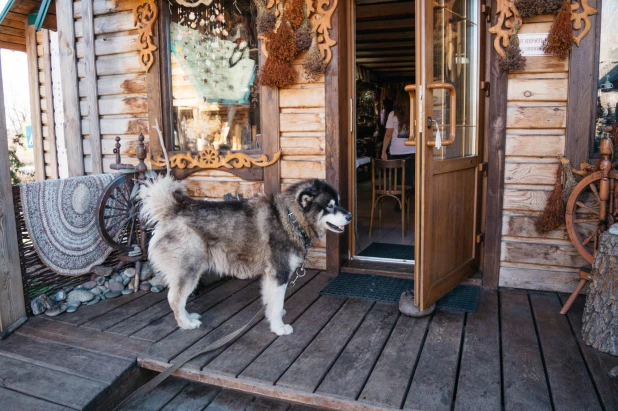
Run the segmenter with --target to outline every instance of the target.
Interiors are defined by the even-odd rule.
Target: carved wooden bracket
[[[489,29],[489,32],[496,35],[494,42],[494,47],[496,51],[501,57],[505,57],[505,53],[504,49],[510,44],[510,38],[516,20],[522,23],[522,19],[515,5],[514,0],[497,0],[497,7],[496,14],[499,14],[497,24]]]
[[[158,49],[153,42],[153,31],[158,15],[158,8],[156,2],[158,0],[148,0],[139,3],[133,8],[134,26],[138,26],[138,39],[139,57],[140,65],[148,72],[154,62],[155,57],[153,53]]]
[[[190,152],[178,153],[169,158],[171,168],[188,169],[192,169],[196,168],[203,169],[216,169],[220,168],[227,169],[238,169],[251,166],[264,167],[270,166],[279,160],[280,152],[274,153],[271,160],[264,154],[258,158],[254,158],[242,153],[237,153],[229,152],[224,156],[217,150],[208,147],[195,154]],[[151,157],[148,158],[154,167],[165,167],[166,163],[165,158],[161,156]]]
[[[574,36],[575,43],[579,46],[581,39],[589,32],[591,27],[591,23],[588,17],[597,13],[597,9],[589,5],[588,4],[588,0],[581,0],[571,5],[572,10],[572,14],[571,21],[573,21],[573,27],[576,31],[582,29],[578,34]],[[582,21],[584,23],[583,30],[582,27]],[[582,10],[579,12],[580,6]]]

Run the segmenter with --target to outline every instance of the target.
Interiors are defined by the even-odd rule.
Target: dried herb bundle
[[[261,85],[280,88],[287,87],[295,83],[297,79],[297,72],[289,62],[285,62],[269,57],[264,65],[261,69],[259,79]]]
[[[571,6],[569,1],[564,1],[558,14],[550,30],[548,37],[543,44],[543,51],[547,54],[553,55],[563,60],[568,56],[574,42],[574,35],[571,21],[572,13]]]
[[[313,42],[313,44],[307,53],[304,60],[303,65],[304,70],[306,79],[313,82],[318,80],[322,75],[325,71],[326,66],[323,60],[319,49],[317,45],[317,42]]]
[[[565,205],[562,193],[563,190],[562,185],[562,176],[563,172],[561,167],[558,167],[557,173],[557,177],[554,190],[548,200],[545,208],[540,218],[534,222],[537,233],[542,234],[553,230],[557,228],[565,222]]]
[[[290,24],[284,19],[277,30],[278,31],[271,31],[268,35],[268,42],[266,46],[269,55],[269,59],[273,58],[282,62],[292,62],[297,55],[296,36]]]
[[[312,41],[312,30],[311,25],[308,19],[305,19],[301,25],[296,31],[296,45],[299,52],[306,51],[311,47]]]
[[[305,19],[305,4],[304,0],[288,0],[285,6],[285,16],[289,21],[293,29],[298,29],[301,25]]]
[[[271,12],[266,11],[264,12],[258,12],[256,20],[257,31],[259,35],[264,35],[270,32],[275,28],[276,24],[276,17]]]
[[[516,3],[516,7],[520,14],[522,18],[526,18],[542,14],[551,13],[556,14],[560,10],[563,0],[517,0]]]
[[[563,172],[563,191],[562,195],[563,201],[566,204],[573,190],[578,183],[573,172],[570,162],[570,160],[562,156],[560,159]]]
[[[526,63],[526,59],[522,55],[517,34],[521,26],[521,22],[516,21],[511,35],[509,39],[509,46],[505,50],[505,57],[499,59],[499,67],[505,72],[524,70]]]

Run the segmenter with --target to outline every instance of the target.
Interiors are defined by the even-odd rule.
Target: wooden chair
[[[392,197],[397,201],[401,209],[402,238],[405,237],[405,219],[407,210],[407,218],[408,226],[410,223],[410,213],[411,193],[413,193],[413,186],[406,185],[405,176],[405,164],[406,160],[384,160],[372,159],[372,202],[370,226],[369,234],[371,236],[374,217],[374,212],[377,205],[378,209],[380,228],[382,225],[382,200],[387,197]],[[398,181],[399,175],[399,170],[401,170],[401,182]]]

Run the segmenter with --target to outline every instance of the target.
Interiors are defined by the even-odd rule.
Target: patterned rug
[[[21,199],[25,222],[31,239],[41,260],[52,270],[60,275],[75,276],[86,274],[95,266],[104,262],[113,250],[102,239],[98,231],[96,211],[99,196],[116,175],[100,174],[63,179],[20,184]]]

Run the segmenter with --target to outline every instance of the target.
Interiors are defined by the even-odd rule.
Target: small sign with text
[[[541,56],[545,54],[542,48],[544,42],[548,35],[548,33],[532,33],[530,34],[518,34],[520,46],[522,52],[522,56]]]

